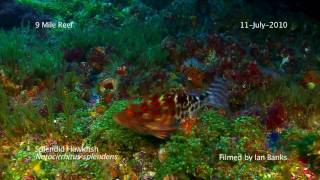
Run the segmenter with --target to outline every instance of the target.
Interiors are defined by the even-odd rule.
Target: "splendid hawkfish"
[[[142,134],[152,135],[161,139],[169,137],[171,133],[177,130],[182,119],[192,116],[204,105],[209,105],[221,109],[228,109],[228,89],[226,80],[222,78],[217,78],[209,87],[207,91],[199,95],[189,94],[185,91],[175,91],[166,93],[162,95],[155,95],[146,99],[139,104],[131,104],[121,112],[114,115],[114,118],[117,123]]]

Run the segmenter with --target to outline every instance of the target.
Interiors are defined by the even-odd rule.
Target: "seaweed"
[[[60,0],[46,0],[45,2],[37,0],[18,0],[19,3],[29,5],[38,10],[42,12],[50,15],[56,19],[63,21],[74,21],[80,25],[84,25],[87,23],[87,19],[93,19],[92,23],[99,24],[104,23],[104,16],[102,15],[112,12],[114,12],[118,9],[111,4],[113,3],[109,3],[102,0],[98,0],[94,1],[88,0],[83,1],[79,0],[72,0],[67,2]],[[63,4],[63,6],[60,5]]]
[[[91,133],[88,139],[93,145],[99,143],[100,145],[104,146],[108,145],[112,147],[115,146],[122,149],[126,149],[127,151],[132,152],[136,151],[141,148],[143,144],[146,145],[146,140],[140,135],[117,124],[113,119],[113,115],[117,112],[119,112],[125,108],[128,104],[128,102],[123,100],[119,100],[121,101],[116,101],[111,104],[109,109],[105,112],[103,116],[99,118],[92,124],[90,129]],[[101,143],[106,144],[104,145],[100,144]],[[113,149],[108,149],[111,150]]]
[[[51,161],[39,158],[41,153],[39,147],[41,144],[35,140],[31,140],[30,141],[31,137],[27,135],[22,137],[22,142],[19,146],[20,149],[18,150],[9,162],[7,169],[3,175],[4,179],[26,179],[30,178],[49,179],[61,178],[66,179],[74,178],[79,179],[83,178],[90,179],[94,178],[99,179],[103,179],[108,178],[103,171],[103,166],[97,161],[88,161],[84,160],[74,161],[67,160]],[[91,170],[90,174],[85,173],[87,169]],[[17,164],[12,162],[17,162]]]
[[[34,31],[26,29],[20,30],[13,30],[8,32],[4,31],[0,31],[0,40],[2,45],[0,47],[0,62],[1,66],[6,66],[5,71],[9,77],[13,77],[15,82],[22,82],[26,77],[30,76],[34,76],[35,78],[46,79],[60,71],[59,70],[61,65],[61,53],[57,49],[53,48],[50,50],[46,49],[45,43],[35,37]],[[29,48],[33,48],[30,52]],[[27,37],[26,34],[30,34]]]
[[[319,91],[311,91],[298,84],[292,82],[286,81],[275,81],[270,84],[270,86],[264,89],[256,91],[254,91],[248,96],[249,102],[258,102],[262,104],[268,104],[273,101],[277,98],[279,97],[283,97],[286,105],[289,106],[296,106],[296,105],[308,108],[309,107],[315,107],[316,109],[320,107],[320,105],[318,101],[314,98],[319,96]]]
[[[20,58],[23,58],[25,54],[26,55],[23,51],[23,45],[25,41],[25,36],[20,36],[16,34],[20,33],[16,30],[9,33],[6,32],[2,30],[0,32],[0,44],[1,42],[2,46],[0,46],[0,63],[8,67],[14,68],[14,66],[18,65],[20,60]],[[9,42],[11,43],[6,43]]]
[[[1,16],[21,14],[13,23],[1,22],[5,30],[0,29],[0,136],[1,152],[0,179],[176,179],[281,179],[285,178],[302,179],[316,179],[319,172],[319,140],[320,94],[317,74],[320,63],[318,42],[313,41],[319,37],[319,23],[300,13],[296,15],[284,11],[287,7],[273,10],[273,5],[235,0],[228,1],[220,0],[153,1],[145,0],[16,0],[7,0],[0,3]],[[224,75],[231,87],[227,89],[233,97],[226,103],[232,105],[228,111],[214,107],[204,107],[191,117],[182,120],[179,128],[166,139],[161,140],[151,136],[139,134],[116,123],[114,119],[115,114],[123,110],[131,103],[140,102],[141,97],[167,93],[177,89],[197,94],[213,79]],[[36,159],[37,149],[41,146],[50,147],[54,145],[62,146],[66,145],[98,147],[100,152],[115,154],[118,158],[113,161],[72,161],[62,160],[56,161]],[[266,23],[276,19],[288,22],[288,28],[268,30],[241,29],[241,22],[261,21]],[[33,22],[39,20],[57,22],[75,23],[72,29],[51,28],[34,28]],[[281,154],[287,160],[223,160],[224,155],[246,156],[275,156]],[[28,9],[15,13],[5,3],[12,3],[16,6]],[[5,28],[14,23],[15,29]],[[269,16],[270,6],[274,12]],[[280,66],[281,73],[274,70]],[[16,25],[22,21],[21,28]]]
[[[89,23],[85,26],[76,26],[72,29],[68,31],[57,32],[53,32],[54,37],[58,37],[57,39],[61,48],[63,49],[68,48],[81,48],[87,51],[91,48],[97,46],[102,46],[106,45],[108,39],[109,39],[113,36],[113,32],[112,30],[108,28],[104,28],[96,27]]]
[[[121,50],[122,53],[121,58],[127,62],[131,64],[136,64],[142,67],[150,68],[151,66],[162,65],[165,63],[167,55],[165,51],[162,50],[160,45],[159,45],[164,37],[164,33],[166,32],[166,29],[160,28],[158,23],[152,21],[148,23],[143,23],[134,21],[113,32],[115,33],[110,40],[110,44],[114,45],[117,50]]]
[[[288,114],[288,118],[290,122],[294,122],[298,124],[301,128],[310,128],[310,122],[308,122],[307,117],[310,117],[312,114],[317,113],[320,106],[320,102],[316,99],[320,98],[320,94],[318,90],[313,91],[303,87],[302,85],[297,84],[293,82],[282,80],[284,81],[273,81],[267,88],[253,91],[247,97],[247,102],[250,104],[258,104],[264,107],[268,107],[270,105],[275,101],[280,98],[284,104],[286,108],[291,110]]]
[[[261,125],[252,117],[240,117],[236,119],[232,123],[227,119],[213,111],[209,110],[201,113],[199,117],[202,122],[193,128],[193,134],[186,136],[179,132],[172,136],[168,142],[161,147],[166,150],[167,158],[163,160],[163,162],[156,161],[155,163],[157,168],[156,178],[161,178],[172,175],[178,178],[187,178],[192,179],[196,178],[201,179],[209,179],[215,177],[221,178],[226,176],[231,177],[244,177],[247,175],[251,177],[259,177],[258,173],[249,168],[255,167],[256,171],[259,167],[254,164],[248,163],[244,161],[219,161],[220,154],[230,154],[234,155],[250,153],[259,150],[264,142],[264,137]],[[245,126],[250,126],[255,128],[248,129],[244,129]],[[242,169],[244,165],[249,167],[246,170]],[[225,167],[224,171],[220,171],[222,167]]]
[[[9,117],[9,99],[6,93],[2,87],[1,85],[0,87],[0,121],[1,126],[0,128],[3,129],[8,128],[8,123],[11,121],[8,121]]]

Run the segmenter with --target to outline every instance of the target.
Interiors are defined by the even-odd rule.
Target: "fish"
[[[182,120],[188,117],[194,117],[199,109],[204,106],[212,106],[218,108],[222,108],[229,109],[228,100],[228,84],[226,80],[222,78],[216,78],[206,91],[199,95],[195,94],[190,94],[184,90],[180,90],[170,91],[161,95],[157,95],[157,94],[145,99],[140,104],[130,104],[122,111],[114,115],[113,118],[117,123],[138,133],[155,136],[160,139],[164,139],[170,137],[171,133],[177,130]]]
[[[208,90],[203,94],[201,95],[203,99],[206,99],[206,101],[204,101],[204,104],[208,106],[211,106],[222,109],[229,109],[228,98],[229,100],[228,85],[228,81],[227,81],[223,78],[217,78],[210,86]]]
[[[123,65],[121,66],[119,66],[116,71],[116,73],[120,76],[126,76],[127,74],[127,66]]]

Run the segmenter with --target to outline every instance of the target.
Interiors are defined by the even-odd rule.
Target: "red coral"
[[[189,38],[185,38],[184,41],[184,47],[188,53],[194,54],[200,47],[200,45],[196,40]]]
[[[224,71],[224,75],[227,79],[231,79],[235,81],[236,82],[242,81],[241,80],[242,77],[240,72],[235,70],[226,70],[228,71]]]
[[[257,61],[253,61],[245,64],[241,66],[240,71],[236,72],[234,76],[234,80],[238,81],[237,82],[242,84],[245,83],[249,85],[251,86],[249,87],[259,87],[263,85],[265,81],[265,79],[262,74],[256,62]]]
[[[93,68],[95,70],[98,72],[100,72],[102,71],[104,67],[103,67],[107,60],[107,55],[106,48],[104,47],[94,47],[96,48],[92,48],[88,56],[88,61],[89,63]]]
[[[65,49],[64,52],[64,60],[68,61],[69,62],[80,61],[85,58],[85,51],[81,48],[73,48],[69,49]]]
[[[123,65],[119,67],[118,67],[116,71],[116,72],[119,76],[123,76],[127,75],[127,66]]]
[[[287,113],[286,109],[280,99],[277,100],[271,104],[271,105],[268,109],[266,117],[265,116],[264,121],[268,130],[273,130],[284,127],[287,119]]]
[[[154,73],[152,79],[155,80],[165,80],[168,76],[166,72],[162,71],[158,71]]]
[[[224,48],[224,55],[230,57],[235,61],[237,62],[241,61],[242,58],[246,55],[246,51],[243,49],[237,44],[233,42],[227,42],[229,43],[225,43]]]
[[[270,60],[271,62],[270,57],[270,53],[268,48],[264,48],[264,50],[263,48],[261,52],[262,54],[261,63],[266,65],[270,64]]]
[[[208,46],[213,48],[218,56],[222,56],[224,52],[224,42],[222,38],[218,35],[214,34],[215,35],[208,35]]]
[[[38,110],[40,111],[38,111],[41,116],[45,118],[49,116],[49,112],[47,106],[45,106],[40,109]]]
[[[256,78],[262,75],[261,74],[261,73],[256,62],[254,61],[255,62],[251,62],[246,65],[246,69],[245,74],[246,75],[250,78]]]
[[[114,87],[113,83],[109,82],[111,83],[108,83],[104,84],[104,88],[109,89],[114,89]]]
[[[104,99],[105,103],[109,104],[112,100],[113,98],[113,94],[111,93],[107,93],[104,97]]]
[[[260,56],[260,50],[258,46],[259,45],[252,43],[254,44],[250,44],[250,55],[254,58],[256,59],[257,58]]]
[[[219,62],[218,68],[218,72],[221,74],[229,70],[232,70],[235,66],[235,64],[230,57],[223,57]]]
[[[54,108],[54,112],[57,113],[63,112],[63,110],[64,106],[62,102],[59,102],[55,104]]]

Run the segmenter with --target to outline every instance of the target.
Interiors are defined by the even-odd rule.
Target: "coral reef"
[[[303,8],[296,1],[263,2],[259,4],[255,1],[223,0],[68,0],[5,0],[0,3],[0,179],[215,179],[319,179],[320,171],[320,87],[319,22],[309,16],[317,17]],[[257,28],[241,28],[245,23],[258,22],[288,23],[286,28],[261,29]],[[35,22],[72,23],[72,28],[36,28]]]

